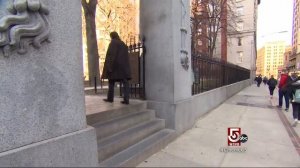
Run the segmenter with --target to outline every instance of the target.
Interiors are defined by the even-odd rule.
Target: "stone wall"
[[[200,117],[218,106],[226,100],[243,89],[251,85],[252,80],[246,80],[237,83],[222,87],[193,96],[187,99],[180,101],[176,102],[172,104],[164,102],[148,101],[148,108],[156,110],[156,115],[160,118],[166,119],[166,125],[168,128],[175,129],[179,134],[193,127],[194,124],[198,119]]]

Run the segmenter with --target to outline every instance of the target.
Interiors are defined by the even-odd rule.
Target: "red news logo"
[[[241,128],[228,128],[228,146],[240,146],[241,144],[240,138],[241,132]]]
[[[247,142],[248,138],[249,137],[245,134],[241,134],[241,128],[237,127],[231,127],[233,128],[228,128],[228,146],[241,146],[241,143],[243,143]]]

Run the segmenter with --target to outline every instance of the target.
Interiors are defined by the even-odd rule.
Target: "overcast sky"
[[[287,42],[287,44],[291,44],[293,15],[293,0],[261,0],[261,3],[258,8],[258,20],[257,35],[258,49],[262,47],[265,42],[270,41],[279,40],[283,40]],[[283,31],[287,31],[288,32],[283,32]]]

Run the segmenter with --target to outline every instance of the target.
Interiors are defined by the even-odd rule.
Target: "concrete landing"
[[[112,103],[105,102],[102,100],[106,98],[105,96],[95,95],[86,95],[85,98],[86,111],[86,115],[89,115],[101,112],[105,112],[105,111],[117,109],[130,106],[132,105],[136,105],[142,103],[146,102],[145,101],[134,99],[130,99],[130,104],[128,105],[121,104],[122,98],[116,97],[114,98],[114,102]]]
[[[138,112],[144,109],[146,109],[147,105],[146,101],[143,101],[134,99],[130,99],[129,105],[121,104],[122,98],[115,97],[113,103],[105,102],[102,100],[107,97],[98,95],[93,96],[89,95],[85,95],[86,108],[86,113],[87,123],[88,125],[92,125],[98,122],[108,121],[109,120],[117,118],[117,117],[126,115],[130,113]]]

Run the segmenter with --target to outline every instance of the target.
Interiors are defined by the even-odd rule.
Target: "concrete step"
[[[98,139],[98,157],[100,162],[123,150],[147,137],[156,132],[165,128],[165,120],[159,119],[154,119],[156,120],[147,121],[123,131],[101,140]]]
[[[101,108],[97,108],[99,109],[99,112],[95,112],[95,111],[91,114],[89,114],[86,116],[88,125],[93,125],[96,123],[98,123],[110,121],[120,117],[128,115],[133,113],[140,112],[146,110],[147,104],[145,101],[141,101],[139,102],[134,102],[131,104],[123,106],[117,106],[117,104],[115,108],[114,104],[109,104],[112,105],[105,108],[106,109]]]
[[[125,130],[140,123],[151,120],[155,118],[155,111],[153,110],[146,110],[141,112],[135,113],[133,113],[129,115],[120,117],[120,118],[102,123],[97,123],[93,125],[92,125],[96,130],[97,135],[97,139],[101,139],[100,140],[104,138],[112,135],[122,130]]]
[[[168,129],[164,129],[157,132],[137,143],[122,151],[102,162],[99,163],[100,167],[134,167],[155,153],[162,149],[170,142],[176,137],[175,131],[173,130]]]

